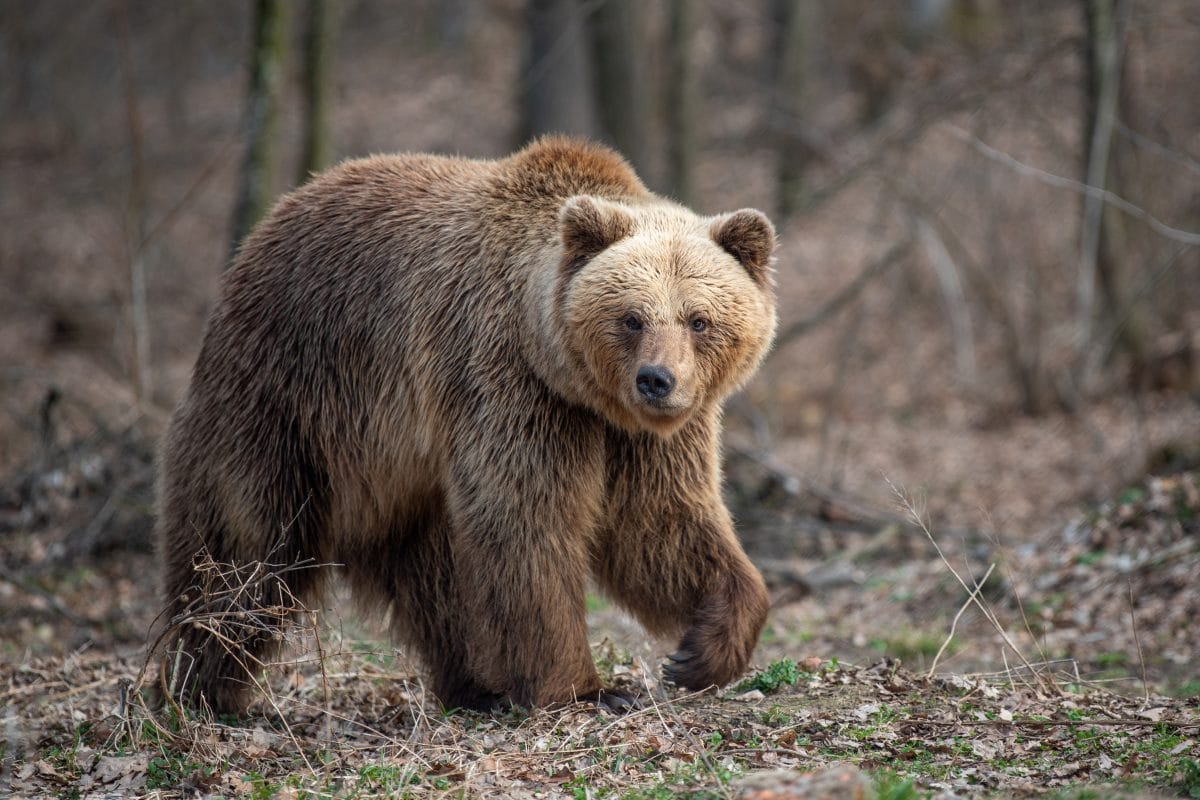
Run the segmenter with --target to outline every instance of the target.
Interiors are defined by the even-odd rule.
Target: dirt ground
[[[859,791],[890,797],[1042,794],[1084,797],[1097,784],[1105,796],[1200,791],[1200,676],[1196,672],[1200,607],[1200,479],[1195,452],[1162,452],[1153,477],[1130,482],[1103,502],[1071,506],[1050,527],[1049,545],[1015,527],[999,534],[985,515],[959,527],[929,519],[926,500],[892,481],[890,505],[804,485],[779,465],[730,456],[731,501],[753,489],[759,496],[741,530],[773,588],[774,607],[749,681],[716,694],[686,695],[660,683],[656,666],[673,643],[650,640],[629,618],[597,596],[591,602],[590,623],[601,673],[638,693],[644,708],[623,718],[587,707],[494,715],[443,715],[422,688],[420,670],[334,600],[297,626],[289,658],[268,672],[264,699],[247,719],[217,720],[149,711],[143,696],[145,640],[157,608],[148,516],[153,470],[148,440],[128,431],[47,450],[36,469],[6,482],[0,526],[0,694],[5,708],[0,786],[17,796],[446,797],[803,797]],[[321,619],[319,647],[307,622]],[[792,532],[789,547],[780,547],[780,529]]]

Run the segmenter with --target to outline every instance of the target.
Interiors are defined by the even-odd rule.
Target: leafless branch
[[[950,320],[957,372],[962,380],[972,387],[976,382],[976,359],[973,329],[970,312],[959,276],[959,271],[945,244],[933,226],[924,218],[918,217],[915,222],[917,237],[926,252],[937,276]]]
[[[1020,161],[1011,155],[990,146],[962,128],[944,123],[941,128],[957,139],[970,145],[983,156],[1007,167],[1020,174],[1054,187],[1068,190],[1084,196],[1095,196],[1132,217],[1141,221],[1164,238],[1190,246],[1200,246],[1200,233],[1181,229],[1168,225],[1142,208],[1108,190],[1096,187],[1037,168]]]
[[[1140,147],[1155,153],[1163,158],[1181,166],[1194,173],[1200,174],[1200,160],[1187,153],[1171,148],[1151,139],[1127,126],[1124,122],[1118,119],[1116,123],[1116,131]]]
[[[856,298],[859,294],[871,281],[908,256],[911,252],[913,245],[912,240],[906,240],[891,247],[875,260],[866,264],[849,284],[817,310],[806,317],[790,324],[776,336],[775,353],[794,340],[803,337],[835,315]]]

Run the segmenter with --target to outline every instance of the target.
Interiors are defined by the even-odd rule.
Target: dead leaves
[[[372,667],[352,660],[330,676],[332,707],[320,712],[321,682],[280,675],[279,712],[234,726],[192,722],[175,744],[143,738],[137,703],[129,704],[125,721],[111,719],[112,693],[130,665],[85,655],[66,668],[41,661],[23,673],[63,683],[40,705],[18,690],[26,725],[52,731],[38,742],[26,742],[14,775],[37,794],[134,795],[156,792],[163,797],[198,795],[297,797],[315,790],[342,797],[461,792],[473,797],[564,797],[660,787],[664,793],[701,789],[721,791],[740,798],[853,797],[869,772],[883,770],[912,774],[921,787],[964,794],[986,789],[1051,786],[1134,777],[1170,783],[1175,765],[1199,758],[1200,709],[1166,697],[1145,708],[1139,699],[1099,692],[1050,696],[1038,690],[974,676],[919,677],[889,659],[866,667],[799,662],[819,669],[801,673],[795,685],[765,696],[653,696],[643,710],[619,717],[584,705],[527,714],[429,716],[421,689],[396,677],[363,679]],[[0,675],[11,690],[30,685],[5,669]],[[381,700],[398,694],[408,697],[403,708],[386,707]],[[834,760],[846,764],[845,770],[825,769]],[[630,667],[630,678],[640,678],[640,667]]]
[[[1039,575],[1030,586],[1032,596],[1057,598],[1057,602],[1044,604],[1034,622],[1044,630],[1043,646],[1049,651],[1064,650],[1083,662],[1102,667],[1118,667],[1138,676],[1147,660],[1153,672],[1161,661],[1182,669],[1200,650],[1200,593],[1194,590],[1200,583],[1200,470],[1148,478],[1141,484],[1126,488],[1112,500],[1083,515],[1063,532],[1066,548],[1057,552],[1053,562],[1033,572]]]
[[[98,759],[93,768],[83,774],[74,786],[83,795],[100,791],[108,792],[121,796],[128,796],[141,793],[147,783],[150,754],[144,752],[128,756],[106,756]]]

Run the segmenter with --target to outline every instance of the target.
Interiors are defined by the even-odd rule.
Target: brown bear
[[[589,578],[654,634],[683,634],[663,673],[678,686],[696,689],[727,683],[745,670],[768,611],[764,584],[740,546],[720,494],[719,431],[723,399],[753,373],[771,342],[776,324],[771,260],[776,238],[769,220],[753,209],[705,218],[649,192],[620,156],[597,145],[552,136],[494,162],[414,154],[347,161],[287,195],[248,237],[224,279],[188,389],[173,417],[163,445],[157,529],[170,634],[161,649],[164,684],[181,699],[225,712],[243,709],[258,666],[275,650],[285,601],[313,598],[328,575],[340,571],[362,608],[387,612],[395,635],[424,659],[434,693],[447,708],[553,704],[586,698],[622,707],[627,699],[601,686],[589,650],[584,607]],[[245,591],[213,591],[217,579],[252,584]],[[201,568],[201,560],[239,570],[222,576]]]

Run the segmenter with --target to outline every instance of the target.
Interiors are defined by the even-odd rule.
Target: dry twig
[[[938,556],[965,591],[972,595],[971,588],[945,556],[924,519],[904,492],[885,476],[884,479],[909,515],[911,520],[920,528],[932,545]],[[1001,637],[1004,642],[1021,661],[1024,666],[1034,677],[1041,687],[1049,691],[1056,691],[1051,682],[1037,671],[1016,645],[987,605],[979,596],[973,595],[973,602]]]
[[[992,563],[982,579],[976,583],[975,587],[953,618],[949,633],[935,656],[925,677],[930,678],[935,674],[936,668],[945,650],[954,637],[958,621],[966,610],[976,599],[992,573],[996,565]]]

